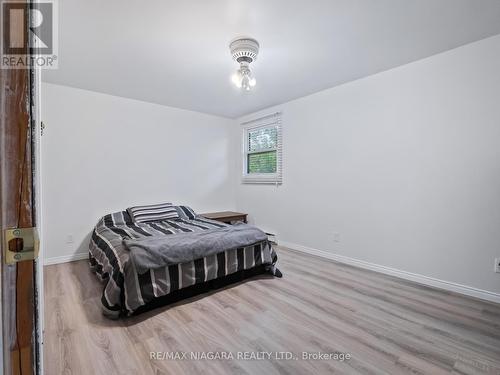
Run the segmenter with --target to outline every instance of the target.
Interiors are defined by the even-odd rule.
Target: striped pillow
[[[179,217],[190,220],[195,219],[196,215],[197,216],[193,209],[187,206],[177,206]]]
[[[170,203],[163,203],[165,204],[149,205],[130,207],[127,210],[131,217],[133,221],[141,223],[155,221],[161,221],[163,220],[179,218],[179,215],[175,207]]]

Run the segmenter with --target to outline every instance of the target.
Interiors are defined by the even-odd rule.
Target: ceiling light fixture
[[[259,43],[255,39],[248,37],[242,37],[232,40],[229,47],[233,59],[240,64],[240,67],[232,77],[232,81],[237,87],[249,92],[256,84],[256,81],[251,72],[249,66],[252,62],[256,60],[259,50]]]

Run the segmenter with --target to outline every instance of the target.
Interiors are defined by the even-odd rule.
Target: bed
[[[257,233],[256,228],[243,223],[233,226],[201,217],[187,206],[173,206],[175,213],[172,218],[159,217],[153,220],[138,222],[130,209],[106,215],[100,219],[92,232],[89,247],[89,261],[91,269],[105,283],[101,299],[103,314],[110,318],[131,315],[161,305],[170,303],[259,274],[267,273],[281,278],[281,274],[276,267],[277,255],[267,238],[253,237],[247,233]],[[237,246],[231,246],[235,243],[226,241],[232,237],[238,238]],[[191,250],[197,246],[202,248],[199,252]],[[246,233],[243,237],[239,233]]]

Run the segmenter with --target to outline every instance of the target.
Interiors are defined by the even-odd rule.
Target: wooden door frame
[[[34,195],[34,165],[36,130],[34,112],[37,110],[35,104],[36,73],[31,69],[1,69],[0,77],[0,211],[1,245],[2,249],[1,270],[2,310],[3,374],[26,375],[36,373],[40,370],[38,345],[39,333],[36,329],[38,312],[36,307],[35,290],[36,265],[33,259],[9,265],[5,263],[3,239],[5,228],[27,228],[36,226],[36,217]],[[28,16],[26,12],[23,27],[26,39],[28,34]],[[29,53],[26,44],[25,53]]]
[[[43,279],[44,255],[43,220],[41,198],[42,200],[42,186],[41,182],[42,170],[42,144],[41,140],[42,134],[42,122],[41,118],[42,112],[41,99],[42,95],[41,78],[41,68],[35,68],[32,74],[33,79],[32,90],[32,123],[33,145],[33,151],[34,155],[33,160],[34,174],[33,172],[34,205],[35,213],[34,218],[38,233],[40,243],[39,248],[39,257],[35,261],[35,295],[36,299],[35,306],[37,310],[35,317],[36,322],[35,329],[35,333],[37,337],[36,355],[37,375],[44,375],[43,339],[44,329],[44,277]]]

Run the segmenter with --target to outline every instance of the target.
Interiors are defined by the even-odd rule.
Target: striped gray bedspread
[[[104,314],[110,317],[132,314],[136,310],[157,298],[193,285],[224,277],[242,270],[248,270],[258,266],[268,265],[270,270],[274,270],[277,259],[276,254],[270,243],[266,240],[243,247],[217,252],[211,255],[188,262],[151,269],[143,273],[138,272],[123,241],[155,236],[168,236],[180,233],[195,232],[226,227],[229,225],[197,216],[187,216],[180,209],[181,217],[176,219],[144,223],[134,223],[126,210],[107,215],[100,219],[93,231],[89,246],[89,261],[92,269],[105,284],[101,300]]]

